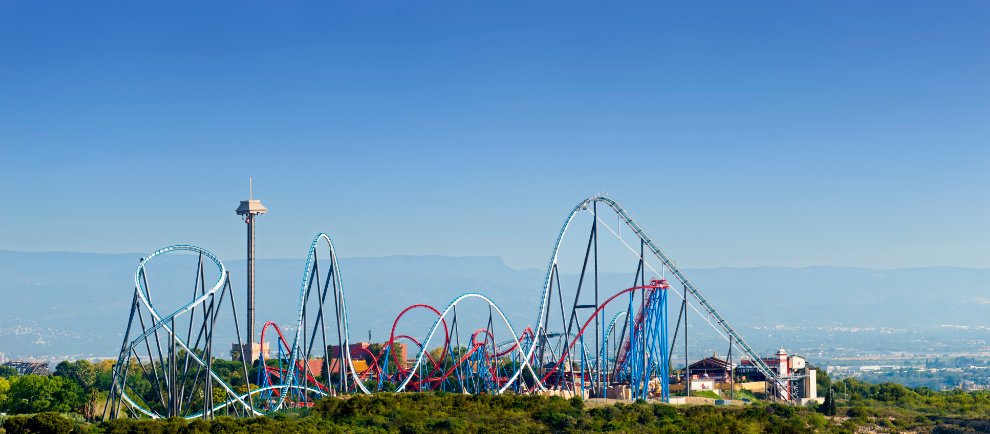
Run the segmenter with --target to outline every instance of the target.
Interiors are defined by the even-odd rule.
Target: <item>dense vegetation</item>
[[[813,410],[779,405],[721,408],[706,406],[679,407],[648,403],[619,404],[586,409],[583,400],[509,395],[505,396],[413,393],[407,394],[358,395],[343,399],[330,398],[319,401],[316,406],[301,413],[285,414],[270,418],[236,419],[221,417],[209,422],[174,420],[135,420],[123,419],[97,424],[79,424],[49,413],[11,418],[3,423],[8,433],[38,432],[42,427],[45,431],[125,433],[184,432],[394,432],[517,432],[521,433],[571,431],[583,431],[747,433],[769,432],[800,433],[829,428],[829,420]]]
[[[934,416],[985,419],[990,418],[990,391],[964,392],[960,390],[936,391],[923,387],[912,389],[896,383],[888,383],[872,384],[850,378],[834,383],[831,389],[852,415],[874,412],[878,408],[888,408]]]
[[[96,406],[105,400],[105,391],[110,389],[112,374],[112,361],[107,361],[95,364],[82,360],[75,362],[62,362],[58,364],[53,376],[27,375],[16,375],[16,371],[10,368],[0,371],[0,412],[15,414],[48,412],[77,413],[91,419],[94,415]]]
[[[923,393],[894,385],[871,385],[851,380],[849,406],[841,405],[835,418],[824,415],[828,408],[805,408],[773,404],[758,404],[728,407],[700,406],[673,406],[641,402],[591,406],[582,400],[510,395],[500,396],[420,393],[361,395],[321,400],[312,408],[279,414],[268,418],[234,419],[222,417],[209,421],[123,419],[92,424],[53,413],[10,417],[2,423],[7,434],[34,432],[147,433],[323,432],[600,432],[605,431],[636,432],[756,433],[855,432],[864,427],[881,432],[950,430],[973,420],[990,418],[990,396],[984,393]],[[969,420],[953,420],[950,415]]]
[[[97,364],[82,361],[59,363],[53,376],[14,375],[8,370],[0,371],[0,411],[21,416],[0,417],[1,433],[54,432],[127,433],[234,432],[582,432],[589,431],[650,432],[779,433],[828,432],[851,433],[867,428],[873,432],[898,432],[908,430],[923,432],[959,432],[966,429],[990,430],[990,392],[935,391],[922,387],[913,389],[893,383],[873,384],[851,379],[834,382],[822,375],[817,382],[828,398],[823,406],[805,408],[756,402],[750,405],[726,407],[702,406],[674,406],[644,403],[602,405],[581,400],[511,395],[477,395],[417,393],[362,395],[321,400],[311,408],[291,411],[266,418],[240,419],[221,417],[208,421],[122,419],[108,422],[85,422],[99,416],[111,379],[110,362]],[[243,369],[230,365],[231,376]]]

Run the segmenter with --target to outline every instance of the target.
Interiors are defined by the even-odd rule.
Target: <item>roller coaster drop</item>
[[[442,310],[423,304],[412,305],[396,316],[388,341],[379,347],[362,348],[352,355],[347,306],[335,249],[329,236],[319,233],[310,246],[302,279],[294,334],[287,337],[272,321],[262,327],[261,343],[270,329],[277,334],[275,358],[261,361],[252,376],[242,350],[241,364],[214,366],[212,337],[221,317],[232,323],[238,347],[243,349],[229,274],[222,262],[208,251],[188,244],[162,248],[141,261],[135,273],[132,309],[117,362],[104,417],[210,417],[217,414],[260,415],[291,407],[308,406],[322,396],[383,391],[448,391],[462,393],[552,393],[604,398],[614,386],[627,387],[631,398],[668,400],[671,359],[677,333],[668,333],[668,299],[671,294],[682,298],[676,324],[685,321],[685,354],[689,306],[735,347],[774,385],[782,386],[781,379],[752,349],[617,202],[601,195],[582,200],[570,213],[559,232],[549,262],[535,322],[517,333],[496,302],[478,292],[459,295]],[[191,300],[169,314],[158,311],[153,303],[147,265],[166,254],[188,251],[198,256]],[[600,227],[609,231],[629,249],[638,262],[632,285],[602,300],[599,293],[598,244]],[[559,262],[561,244],[576,215],[587,211],[593,219],[574,293],[561,284]],[[488,309],[488,323],[461,338],[457,308],[472,302]],[[423,311],[437,318],[422,340],[399,332],[399,321],[410,311]],[[614,230],[599,216],[599,203],[616,213],[619,224]],[[638,250],[621,238],[621,225],[631,230],[639,244]],[[242,376],[238,387],[228,383],[233,365]],[[418,353],[411,364],[402,358],[404,348],[412,348]],[[669,275],[684,289],[683,295],[674,290],[664,276]],[[215,267],[218,279],[208,288],[206,274]],[[502,341],[496,339],[496,328],[509,331]],[[647,268],[661,277],[646,281]],[[706,315],[687,300],[693,296]],[[659,260],[659,271],[649,260]],[[606,318],[606,310],[619,311]]]

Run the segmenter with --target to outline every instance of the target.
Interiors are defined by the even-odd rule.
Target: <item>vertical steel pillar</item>
[[[729,339],[729,343],[728,358],[730,373],[729,371],[730,379],[730,399],[734,399],[734,367],[733,363],[732,350],[733,338],[730,334]]]
[[[600,330],[603,323],[599,320],[604,313],[595,316],[595,353],[596,357],[594,365],[595,372],[593,384],[596,389],[600,388],[604,396],[604,391],[601,380],[599,376],[601,372],[600,359]],[[594,221],[592,230],[594,235],[594,287],[595,309],[599,309],[599,297],[598,258],[597,225],[597,201],[593,206]]]
[[[176,351],[175,320],[173,316],[170,323],[171,330],[168,354],[168,373],[170,380],[168,394],[168,409],[167,413],[168,417],[173,417],[178,416],[178,401],[177,397],[178,389],[176,383],[177,378]]]
[[[646,287],[639,290],[641,302],[639,309],[639,311],[643,313],[642,322],[640,322],[639,336],[641,344],[643,347],[643,358],[642,387],[641,398],[645,399],[650,396],[650,376],[649,365],[647,365],[646,340]],[[641,276],[645,279],[646,274],[645,270]],[[641,281],[639,286],[647,286]]]
[[[688,290],[686,285],[684,285],[683,301],[684,333],[685,357],[685,396],[690,396],[690,388],[691,382],[690,365],[688,353]]]
[[[646,362],[646,287],[639,290],[642,301],[639,311],[643,313],[643,321],[640,327],[640,332],[639,332],[643,347],[643,387],[642,398],[647,399],[650,395],[650,374],[648,370],[649,367]],[[643,247],[646,245],[641,237],[639,240],[639,257],[644,266],[639,269],[639,286],[642,287],[646,286],[646,260],[643,256]]]

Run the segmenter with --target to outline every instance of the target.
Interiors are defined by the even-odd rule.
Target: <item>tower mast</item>
[[[249,200],[241,201],[235,213],[241,216],[247,225],[247,319],[246,323],[247,331],[247,344],[245,349],[248,363],[253,363],[257,355],[254,350],[255,344],[255,280],[254,276],[255,260],[255,224],[256,216],[266,213],[267,209],[260,201],[253,199],[253,180],[249,178]]]

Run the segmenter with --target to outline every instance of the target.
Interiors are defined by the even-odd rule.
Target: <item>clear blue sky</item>
[[[301,257],[316,231],[331,231],[344,257],[407,254],[498,255],[515,267],[542,267],[564,214],[584,196],[603,191],[622,201],[682,266],[813,265],[909,266],[928,265],[990,266],[990,3],[985,1],[671,2],[44,2],[6,0],[0,4],[0,249],[39,251],[145,252],[170,243],[196,243],[230,259],[243,257],[243,223],[232,213],[254,175],[256,195],[272,210],[260,222],[259,252],[262,257]]]

